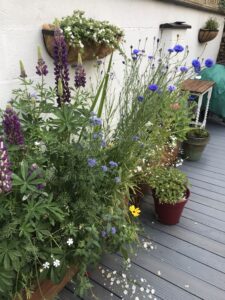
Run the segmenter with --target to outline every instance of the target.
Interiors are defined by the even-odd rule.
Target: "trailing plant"
[[[68,41],[70,45],[82,49],[86,43],[95,43],[104,44],[108,47],[118,49],[120,41],[124,34],[122,30],[118,27],[111,24],[107,21],[99,21],[92,18],[86,18],[83,11],[76,10],[71,16],[64,17],[60,20],[56,20],[53,24],[59,25],[63,32],[67,41]]]
[[[209,133],[208,130],[207,130],[204,128],[193,128],[188,132],[187,137],[188,137],[200,138],[209,137]]]

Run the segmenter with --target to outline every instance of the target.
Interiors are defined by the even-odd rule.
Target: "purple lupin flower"
[[[47,65],[46,64],[42,57],[41,52],[41,50],[39,46],[38,49],[38,60],[36,68],[36,74],[40,76],[46,76],[48,73]]]
[[[24,137],[21,128],[21,126],[19,118],[15,111],[10,107],[9,107],[7,108],[6,109],[3,118],[2,125],[3,123],[4,132],[8,143],[12,145],[24,145]]]
[[[75,66],[75,87],[77,88],[81,87],[85,87],[86,81],[86,73],[82,64],[82,59],[80,53],[78,55],[78,62]]]
[[[12,172],[10,168],[10,163],[7,150],[4,144],[2,137],[0,137],[0,193],[8,192],[11,191],[12,187]]]
[[[57,100],[58,106],[62,106],[62,102],[65,103],[69,103],[70,102],[70,98],[69,79],[70,81],[69,75],[69,71],[67,57],[67,47],[64,36],[61,31],[60,28],[56,28],[54,34],[54,70],[55,80],[57,95]],[[63,91],[62,95],[58,93],[59,80],[61,80]]]

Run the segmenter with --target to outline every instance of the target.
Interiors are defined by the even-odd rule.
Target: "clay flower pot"
[[[153,194],[155,208],[155,211],[158,221],[164,224],[169,225],[174,225],[178,223],[179,223],[180,218],[184,207],[187,202],[190,195],[190,191],[191,190],[187,189],[184,199],[181,200],[176,203],[177,204],[160,203],[153,190]]]
[[[32,294],[29,300],[39,300],[44,299],[49,300],[54,299],[55,296],[65,287],[68,282],[70,282],[73,277],[74,276],[75,276],[78,271],[77,267],[73,266],[74,267],[69,268],[67,272],[61,282],[57,284],[53,284],[50,280],[45,280],[42,282],[40,284]],[[27,300],[28,300],[24,293],[22,293],[22,299]],[[19,300],[18,298],[15,300]]]
[[[78,53],[79,51],[82,57],[82,61],[92,60],[98,58],[100,59],[105,57],[110,54],[114,51],[114,49],[105,44],[99,44],[91,41],[89,42],[84,43],[84,47],[81,53],[80,49],[70,46],[67,42],[68,60],[69,63],[73,63],[77,62],[78,58]],[[43,26],[42,32],[44,43],[44,44],[49,55],[53,58],[54,58],[53,52],[54,38],[54,31],[53,29],[49,29],[45,28],[48,26]]]
[[[204,29],[200,29],[199,32],[198,39],[200,43],[204,43],[212,40],[216,37],[219,31],[220,30],[214,30]]]

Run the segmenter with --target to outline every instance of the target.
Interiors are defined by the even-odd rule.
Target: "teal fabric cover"
[[[201,79],[204,80],[211,80],[215,82],[210,103],[209,110],[220,117],[225,118],[225,66],[217,64],[216,63],[213,67],[209,68],[205,68],[205,69],[201,71]],[[206,95],[204,98],[204,107],[206,104]]]

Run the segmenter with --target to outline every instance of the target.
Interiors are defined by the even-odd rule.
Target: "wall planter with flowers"
[[[216,19],[211,18],[209,19],[208,19],[204,27],[205,28],[200,29],[199,32],[198,39],[200,43],[205,43],[210,41],[214,39],[218,35],[219,29],[219,25]]]
[[[188,184],[187,176],[179,170],[175,168],[171,167],[157,167],[152,169],[152,172],[148,179],[150,185],[153,189],[153,195],[155,207],[155,212],[158,219],[161,223],[169,225],[174,225],[178,223],[184,207],[187,202],[190,195],[190,192],[187,186]]]
[[[68,53],[68,62],[73,63],[77,62],[78,57],[78,53],[80,53],[83,61],[88,60],[92,60],[98,58],[100,59],[108,55],[114,51],[114,50],[119,48],[119,45],[124,34],[122,30],[106,21],[98,21],[91,18],[86,18],[83,11],[74,11],[72,16],[65,17],[60,20],[55,21],[54,24],[44,24],[42,30],[43,37],[45,46],[50,56],[54,58],[54,30],[58,25],[62,30],[66,40]]]

